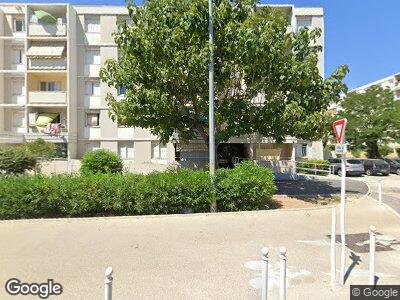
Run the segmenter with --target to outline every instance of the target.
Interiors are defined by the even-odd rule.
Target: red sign
[[[337,142],[337,143],[341,144],[344,136],[345,128],[347,123],[347,119],[343,119],[333,122],[333,129]]]

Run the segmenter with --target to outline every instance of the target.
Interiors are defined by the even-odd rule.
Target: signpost
[[[347,119],[343,119],[333,122],[333,130],[338,144],[337,144],[335,149],[337,154],[341,154],[341,191],[340,214],[340,219],[341,241],[341,250],[340,281],[341,285],[344,285],[345,269],[345,233],[345,203],[346,181],[346,157],[347,147],[345,139],[345,130],[347,122]]]

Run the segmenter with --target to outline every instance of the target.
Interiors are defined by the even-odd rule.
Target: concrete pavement
[[[378,232],[395,240],[387,251],[378,251],[376,270],[379,274],[379,284],[400,284],[400,247],[396,244],[400,239],[400,219],[385,207],[380,207],[369,197],[350,202],[347,206],[347,233],[352,234],[347,255],[358,258],[345,287],[331,291],[329,283],[329,257],[330,209],[282,210],[255,212],[146,217],[129,217],[78,219],[10,221],[0,221],[0,235],[4,245],[0,249],[0,282],[3,286],[7,279],[15,277],[27,282],[44,282],[50,277],[64,286],[64,294],[50,299],[101,299],[103,295],[104,270],[111,265],[114,269],[114,299],[259,299],[261,247],[268,246],[270,250],[271,272],[271,299],[277,295],[278,247],[283,246],[287,247],[288,286],[287,299],[349,299],[349,283],[367,284],[368,254],[362,251],[368,227],[372,224],[376,225]],[[0,299],[38,299],[33,297],[8,297],[3,287],[0,291]],[[353,262],[347,258],[346,266],[350,266]],[[337,259],[339,263],[339,245]]]

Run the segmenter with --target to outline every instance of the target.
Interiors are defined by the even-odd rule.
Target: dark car
[[[364,172],[364,168],[363,163],[361,160],[355,159],[347,159],[346,162],[346,175],[352,176],[351,175],[357,176],[361,176]],[[328,159],[330,167],[334,174],[341,176],[342,172],[341,167],[341,159],[335,158],[331,158],[333,159]]]
[[[395,174],[400,175],[400,163],[397,161],[393,159],[385,158],[384,159],[390,166],[390,173],[394,173]]]
[[[384,176],[388,176],[390,172],[390,166],[388,163],[381,159],[364,159],[363,162],[366,176],[367,175],[376,175],[381,174]]]

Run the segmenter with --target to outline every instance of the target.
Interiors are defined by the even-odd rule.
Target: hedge
[[[310,159],[304,158],[297,162],[297,173],[313,174],[326,176],[328,173],[329,166],[329,162],[327,160],[317,159]],[[327,171],[325,172],[320,172],[322,171]],[[314,170],[316,169],[317,171]]]
[[[192,213],[209,212],[213,195],[210,180],[207,172],[184,169],[180,169],[159,173],[153,173],[146,175],[116,173],[112,174],[68,175],[58,175],[50,177],[40,175],[34,176],[9,176],[0,180],[0,219],[42,218],[63,217],[74,217],[126,215],[164,214],[194,212]],[[276,190],[272,171],[245,163],[232,170],[219,170],[217,177],[217,201],[220,211],[254,210],[271,208],[271,197]]]

